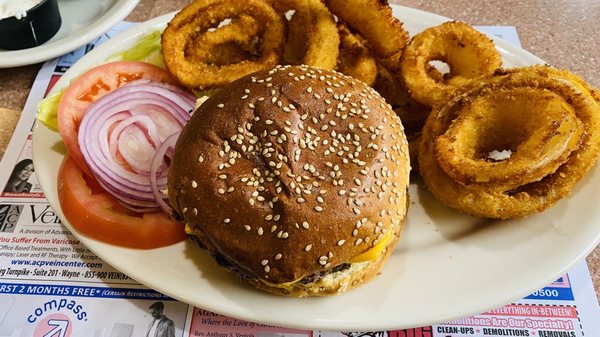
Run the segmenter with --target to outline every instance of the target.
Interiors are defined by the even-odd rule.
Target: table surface
[[[600,66],[599,62],[600,40],[594,32],[597,30],[597,20],[600,16],[600,1],[592,0],[537,0],[533,1],[501,0],[474,1],[460,0],[390,0],[391,3],[417,8],[476,25],[501,25],[516,26],[523,47],[555,67],[568,69],[580,75],[595,87],[600,87]],[[0,157],[2,156],[19,114],[24,105],[35,77],[42,64],[35,64],[16,68],[0,69]],[[143,21],[179,9],[190,1],[184,0],[140,0],[139,4],[125,20],[132,21]],[[600,245],[587,258],[597,297],[600,293]]]

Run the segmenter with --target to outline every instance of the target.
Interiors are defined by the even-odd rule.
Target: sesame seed
[[[228,218],[225,218],[224,221],[224,223],[228,224],[229,223],[232,221]]]
[[[225,104],[221,103],[217,105],[218,108],[222,108],[225,106],[223,105]]]
[[[259,236],[263,235],[264,231],[262,227],[259,227],[257,231],[257,232]]]
[[[274,260],[280,260],[282,258],[282,254],[281,253],[277,253],[279,254],[276,254],[274,258],[276,259]]]
[[[310,251],[312,248],[312,244],[309,244],[305,246],[304,249],[306,252]]]
[[[267,274],[268,273],[270,272],[270,268],[267,264],[264,268],[264,270]]]
[[[191,184],[192,188],[197,188],[198,185],[196,181],[194,180],[192,180]]]
[[[273,219],[273,215],[271,214],[268,215],[264,217],[266,218],[263,218],[267,221],[271,221]]]
[[[262,260],[261,263],[261,265],[265,266],[266,265],[270,262],[267,260]]]
[[[310,228],[308,227],[310,227],[308,222],[303,222],[302,225],[303,228],[308,229]]]
[[[324,209],[320,206],[316,206],[314,207],[315,211],[320,212]]]
[[[246,231],[250,231],[251,229],[252,228],[248,225],[244,225],[244,227]]]
[[[204,158],[201,154],[198,158],[198,160],[200,163],[204,162]]]
[[[339,240],[337,243],[338,246],[340,246],[344,245],[345,241],[346,240],[341,239],[343,240]]]

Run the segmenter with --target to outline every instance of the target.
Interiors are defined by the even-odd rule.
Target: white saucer
[[[11,51],[0,49],[0,68],[16,67],[45,61],[69,52],[89,42],[104,33],[127,16],[137,4],[139,0],[88,0],[82,1],[58,0],[62,21],[61,27],[55,36],[47,42],[38,47]]]

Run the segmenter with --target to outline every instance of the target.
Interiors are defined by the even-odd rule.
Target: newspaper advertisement
[[[485,313],[447,323],[405,330],[365,332],[339,332],[290,329],[243,321],[220,315],[176,301],[162,294],[143,286],[98,258],[68,231],[46,200],[37,179],[32,162],[32,130],[35,120],[37,102],[46,95],[51,87],[74,62],[97,45],[129,27],[132,23],[121,23],[95,41],[60,58],[47,62],[39,72],[21,117],[5,155],[0,164],[0,296],[0,337],[67,337],[72,336],[113,337],[175,336],[224,337],[292,336],[321,337],[425,337],[504,336],[567,337],[600,336],[600,311],[585,260],[580,262],[566,274],[548,286],[519,301]],[[514,27],[479,27],[483,30],[519,44]]]

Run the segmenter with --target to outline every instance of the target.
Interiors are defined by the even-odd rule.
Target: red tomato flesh
[[[89,70],[74,80],[65,91],[58,106],[57,112],[59,131],[69,154],[75,162],[87,175],[91,176],[89,168],[85,162],[78,143],[78,131],[81,120],[85,112],[91,104],[109,92],[129,82],[140,79],[149,79],[172,84],[176,83],[167,71],[157,66],[148,63],[136,61],[118,61],[100,65]]]
[[[71,157],[66,155],[61,165],[58,178],[58,195],[61,207],[70,224],[80,233],[100,241],[120,246],[141,249],[149,249],[161,247],[177,243],[186,239],[184,224],[171,219],[169,215],[161,211],[139,214],[128,210],[119,204],[116,198],[105,192],[91,176],[85,176],[82,171]]]

